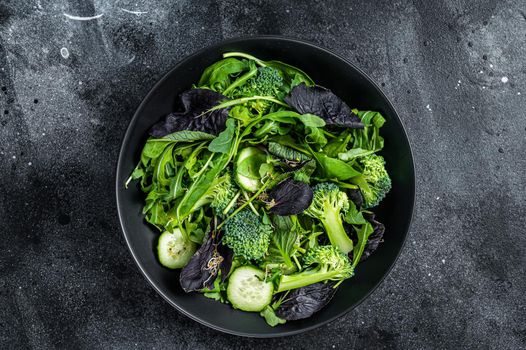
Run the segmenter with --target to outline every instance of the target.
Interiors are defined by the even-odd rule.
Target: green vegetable
[[[199,81],[190,89],[180,94],[178,110],[164,117],[149,129],[149,135],[135,167],[124,185],[136,181],[145,198],[142,212],[146,222],[160,230],[156,253],[160,264],[171,269],[182,268],[179,279],[184,291],[197,291],[207,297],[245,311],[258,312],[272,327],[294,320],[309,317],[328,303],[339,283],[353,275],[353,270],[361,260],[375,251],[386,229],[367,208],[377,205],[391,188],[391,182],[382,157],[375,154],[385,146],[379,132],[385,121],[379,112],[353,110],[331,91],[318,85],[302,70],[279,61],[265,61],[246,53],[231,52],[204,70]],[[346,196],[348,192],[354,199],[359,188],[365,202],[360,208]],[[347,255],[352,252],[352,263]]]
[[[352,276],[354,272],[348,257],[332,245],[321,246],[308,250],[303,259],[303,266],[307,268],[303,271],[289,275],[282,275],[279,281],[277,292],[281,292],[302,287],[316,283],[330,280],[333,281],[342,281]]]
[[[267,163],[267,156],[265,152],[255,147],[248,147],[241,150],[238,154],[236,162],[236,166],[234,171],[237,184],[242,188],[250,192],[256,192],[263,184],[262,180],[268,173],[272,171],[272,167],[271,164]],[[259,173],[262,166],[265,171],[264,174]]]
[[[300,248],[300,243],[303,233],[303,231],[296,217],[294,216],[281,216],[275,215],[273,218],[274,229],[271,235],[270,245],[268,249],[268,253],[265,257],[261,266],[266,270],[272,270],[276,269],[283,273],[291,273],[302,267],[297,262],[298,257],[303,249]]]
[[[364,200],[364,208],[370,208],[379,204],[390,190],[391,188],[391,180],[385,168],[385,162],[382,156],[372,154],[359,159],[359,163],[363,169],[361,175],[354,177],[349,180],[354,184],[358,185],[363,196]]]
[[[272,227],[268,224],[262,222],[261,218],[254,213],[248,210],[243,210],[229,218],[224,225],[224,232],[223,243],[231,248],[236,256],[241,256],[248,260],[260,260],[265,254],[269,246]]]
[[[251,266],[243,266],[234,270],[229,279],[229,283],[227,289],[227,295],[228,299],[234,308],[251,312],[260,312],[271,303],[274,288],[272,282],[268,281],[265,281],[265,273]]]
[[[379,130],[385,122],[384,117],[379,112],[367,111],[359,111],[355,109],[352,111],[359,116],[364,125],[363,129],[352,129],[353,143],[353,148],[360,148],[365,150],[380,151],[384,146],[384,139],[379,135]]]
[[[157,247],[159,262],[164,266],[171,269],[175,269],[180,268],[186,265],[196,250],[196,245],[185,238],[180,229],[176,229],[171,232],[165,232],[160,235]]]
[[[342,215],[349,207],[349,203],[347,195],[343,192],[339,190],[338,186],[331,183],[320,183],[313,188],[314,193],[314,197],[310,207],[303,213],[319,220],[323,226],[331,243],[338,248],[344,253],[349,253],[353,248],[353,242],[348,236],[343,226],[342,219]]]

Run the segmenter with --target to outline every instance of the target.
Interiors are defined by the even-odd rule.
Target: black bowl
[[[271,337],[295,334],[320,326],[343,315],[351,310],[373,291],[389,272],[403,247],[412,217],[415,188],[413,159],[407,136],[400,120],[392,105],[376,84],[363,72],[336,54],[306,42],[282,37],[264,36],[229,40],[206,48],[182,60],[157,83],[143,101],[134,115],[126,132],[118,160],[116,180],[116,197],[121,226],[129,248],[139,268],[154,288],[175,308],[192,319],[217,330],[237,335],[256,337]],[[144,221],[141,212],[144,196],[135,185],[126,190],[123,185],[137,163],[150,126],[175,108],[176,97],[198,80],[203,69],[221,58],[223,52],[242,51],[266,60],[278,60],[297,66],[311,76],[317,84],[327,87],[354,108],[379,111],[388,119],[381,132],[385,140],[384,155],[394,188],[375,211],[386,227],[384,242],[370,258],[358,265],[355,276],[342,284],[332,301],[322,310],[308,319],[291,322],[272,328],[258,314],[238,311],[229,306],[194,293],[185,294],[179,284],[179,273],[161,267],[154,254],[158,233]]]

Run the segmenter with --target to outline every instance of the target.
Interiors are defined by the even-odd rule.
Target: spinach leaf
[[[228,115],[229,107],[213,109],[222,102],[228,100],[228,98],[216,92],[206,89],[192,89],[185,92],[180,95],[180,104],[184,107],[182,111],[169,114],[164,119],[153,125],[150,131],[150,135],[157,138],[162,137],[177,131],[187,130],[200,131],[216,135],[220,133],[225,127],[226,120]]]
[[[360,172],[356,170],[350,165],[338,159],[329,157],[323,153],[313,152],[313,154],[317,162],[321,166],[317,170],[320,176],[325,179],[331,179],[346,180],[356,176],[360,175]]]
[[[325,121],[321,118],[316,115],[310,114],[306,113],[308,114],[303,114],[298,117],[303,124],[308,127],[322,127],[326,125]]]
[[[233,119],[228,119],[226,122],[226,129],[219,134],[216,138],[211,141],[207,149],[212,152],[221,153],[225,154],[229,152],[234,138],[236,127],[236,121]]]
[[[289,95],[285,97],[285,102],[301,114],[314,114],[324,119],[327,125],[332,125],[351,128],[363,128],[364,126],[360,118],[355,114],[351,110],[347,104],[329,90],[320,86],[315,86],[309,87],[304,84],[300,84],[292,89]]]
[[[230,76],[239,73],[248,68],[248,64],[247,61],[242,61],[235,58],[226,58],[219,61],[206,68],[202,75],[198,84],[199,87],[208,87],[214,91],[221,92],[230,84]]]

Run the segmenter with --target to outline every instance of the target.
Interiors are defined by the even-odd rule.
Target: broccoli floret
[[[316,283],[329,280],[336,281],[340,281],[352,277],[353,273],[353,268],[347,255],[343,253],[337,248],[331,245],[325,245],[316,247],[307,251],[303,259],[303,266],[308,267],[304,271],[294,274],[281,276],[277,292],[281,292],[302,287]]]
[[[213,194],[214,192],[213,198],[210,205],[214,210],[217,215],[222,216],[228,214],[233,208],[233,204],[239,195],[237,187],[234,184],[229,174],[225,175],[225,181],[220,182],[214,189]]]
[[[373,154],[359,158],[359,162],[362,167],[362,175],[353,178],[349,181],[359,186],[364,199],[364,208],[370,208],[379,204],[384,198],[391,188],[391,180],[385,168],[385,162],[383,157]]]
[[[236,256],[241,256],[250,260],[257,260],[262,258],[268,250],[272,228],[270,225],[264,224],[256,214],[248,210],[243,210],[230,218],[224,225],[224,230],[223,243],[231,248]]]
[[[277,69],[270,67],[259,67],[256,75],[248,80],[243,86],[241,92],[241,96],[269,96],[279,98],[283,97],[281,89],[284,83],[282,77]],[[248,102],[249,107],[256,110],[261,113],[267,112],[272,104],[272,102],[265,100],[260,99]]]
[[[312,203],[303,213],[321,221],[332,245],[338,248],[344,253],[349,253],[353,248],[353,242],[348,236],[343,226],[341,215],[349,208],[348,198],[345,192],[340,191],[337,185],[330,183],[320,183],[313,188],[314,195]]]

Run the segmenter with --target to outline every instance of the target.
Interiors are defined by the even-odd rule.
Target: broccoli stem
[[[322,217],[320,217],[320,222],[321,221],[332,245],[338,247],[342,252],[346,254],[353,250],[353,242],[348,236],[343,226],[339,210],[335,210],[329,203],[326,203],[324,209],[325,215]]]
[[[266,65],[265,62],[251,55],[240,52],[229,52],[223,54],[223,58],[234,57],[240,57],[255,61],[257,64],[263,67],[267,66]]]
[[[278,288],[275,293],[286,291],[303,287],[316,283],[321,282],[332,279],[340,274],[340,271],[331,271],[323,272],[315,271],[313,272],[307,271],[299,273],[290,275],[283,275],[280,280]]]
[[[257,73],[257,69],[252,69],[237,79],[229,86],[223,91],[223,95],[228,96],[228,93],[237,87],[244,84],[245,82]]]

